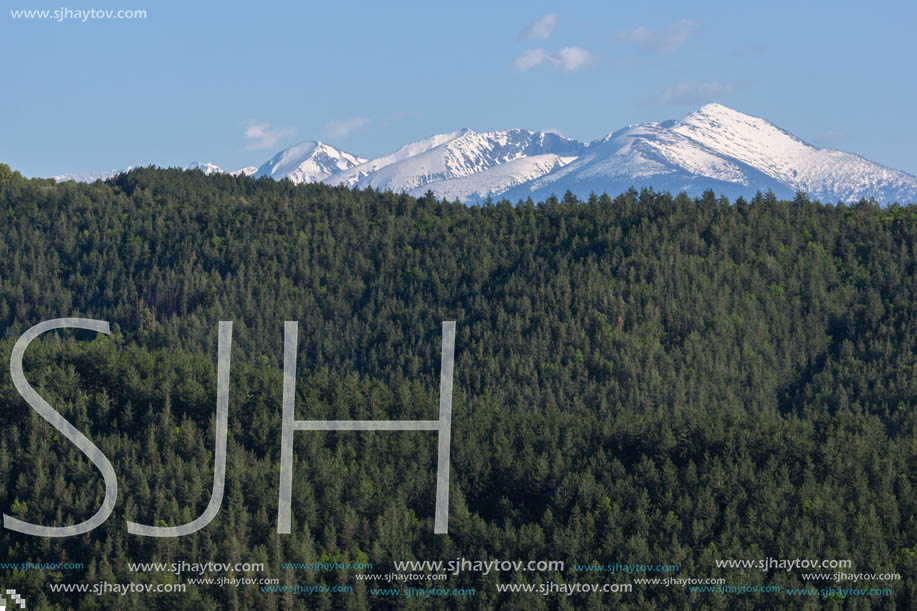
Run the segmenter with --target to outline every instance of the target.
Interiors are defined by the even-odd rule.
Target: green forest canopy
[[[857,572],[898,572],[892,597],[836,601],[843,608],[911,608],[915,601],[917,437],[917,207],[828,204],[759,194],[749,201],[631,191],[615,197],[491,203],[477,207],[386,192],[147,168],[89,185],[26,179],[0,165],[0,508],[13,517],[50,525],[72,524],[93,514],[104,494],[102,479],[89,461],[26,405],[12,386],[7,365],[13,343],[26,328],[54,317],[77,316],[111,322],[111,337],[68,331],[36,339],[25,356],[30,384],[109,456],[120,481],[119,500],[111,519],[88,535],[49,541],[0,530],[0,549],[10,561],[84,561],[83,573],[2,570],[2,584],[25,593],[32,608],[159,608],[166,609],[392,607],[349,572],[317,573],[281,569],[280,562],[366,559],[388,572],[394,559],[560,559],[568,564],[563,574],[462,574],[448,586],[477,588],[475,597],[405,601],[408,608],[593,608],[802,609],[813,600],[763,594],[727,597],[674,587],[634,587],[633,593],[564,597],[497,594],[496,581],[608,582],[628,578],[575,573],[573,564],[679,563],[681,577],[729,577],[730,584],[804,587],[799,572],[725,572],[713,560],[728,558],[851,558]],[[457,321],[449,536],[432,535],[437,437],[427,432],[296,433],[292,535],[276,535],[283,326],[284,320],[299,320],[298,419],[435,419],[442,320]],[[46,584],[57,581],[177,581],[173,574],[128,572],[126,562],[187,560],[260,561],[285,584],[353,585],[350,595],[266,595],[254,587],[190,587],[187,594],[145,598],[53,594]],[[219,516],[205,529],[181,540],[128,536],[124,520],[170,526],[192,521],[208,503],[212,476],[217,324],[234,321],[226,495]]]

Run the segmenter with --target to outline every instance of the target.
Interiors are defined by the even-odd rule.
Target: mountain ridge
[[[389,154],[367,160],[315,139],[283,149],[260,166],[244,168],[230,173],[290,180],[296,183],[314,182],[407,193],[418,197],[431,190],[438,197],[474,204],[492,198],[540,200],[569,191],[581,197],[603,192],[615,193],[634,187],[687,193],[695,197],[708,189],[728,197],[749,196],[758,191],[771,191],[783,199],[802,191],[824,201],[875,199],[883,203],[917,203],[917,176],[886,167],[855,154],[817,147],[762,118],[742,113],[718,103],[707,104],[679,119],[629,125],[585,144],[551,132],[514,129],[478,132],[468,128],[438,134],[406,144]],[[121,171],[58,175],[55,180],[105,180]],[[184,169],[199,169],[208,174],[225,172],[212,163],[194,162]]]

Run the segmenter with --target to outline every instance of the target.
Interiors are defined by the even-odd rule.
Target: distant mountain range
[[[391,154],[368,160],[317,141],[307,141],[283,150],[256,169],[253,165],[231,173],[290,180],[295,183],[318,182],[422,195],[430,190],[439,197],[473,203],[492,198],[543,200],[551,194],[562,195],[568,190],[583,198],[593,192],[615,194],[636,186],[698,195],[708,189],[731,198],[770,190],[781,198],[791,198],[800,190],[821,201],[854,201],[871,197],[882,203],[917,203],[917,177],[901,171],[890,169],[853,154],[813,146],[761,118],[746,115],[719,104],[708,104],[678,120],[629,126],[586,144],[552,133],[518,129],[478,132],[466,128],[407,144]],[[95,181],[109,178],[132,167],[119,171],[54,176],[55,180]],[[225,171],[212,163],[194,162],[185,168],[211,174]]]

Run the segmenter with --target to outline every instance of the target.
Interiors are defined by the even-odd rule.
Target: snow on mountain
[[[732,198],[771,190],[780,198],[791,198],[798,191],[806,191],[811,197],[826,201],[853,201],[872,197],[881,202],[917,202],[917,178],[904,172],[889,169],[849,153],[817,148],[762,119],[743,114],[718,104],[709,104],[679,120],[630,126],[590,144],[586,153],[574,162],[503,194],[510,200],[528,197],[538,200],[553,194],[560,196],[568,189],[580,196],[601,192],[616,193],[633,186],[699,195],[708,188]]]
[[[230,173],[231,175],[236,176],[251,176],[258,171],[258,166],[247,166],[231,172]]]
[[[342,184],[348,186],[367,186],[365,178],[384,168],[421,155],[435,148],[452,141],[470,132],[467,128],[449,133],[436,135],[403,146],[393,153],[376,159],[366,161],[356,168],[342,172],[326,182],[333,184]]]
[[[184,170],[188,171],[193,170],[201,170],[206,175],[226,173],[223,169],[213,163],[196,161],[184,167]]]
[[[422,194],[431,189],[438,196],[472,201],[498,195],[515,185],[531,180],[567,163],[582,153],[584,145],[556,134],[518,129],[485,132],[479,133],[469,129],[439,135],[404,146],[393,153],[365,163],[326,179],[327,183]]]
[[[284,178],[288,178],[295,183],[316,182],[365,162],[366,160],[340,150],[319,141],[306,141],[283,150],[258,168],[253,176],[257,178],[264,176],[279,180]]]
[[[317,141],[307,141],[284,150],[259,167],[249,166],[231,174],[348,186],[409,193],[418,197],[430,190],[439,197],[473,203],[491,198],[542,200],[555,193],[559,198],[568,190],[583,198],[593,192],[615,194],[633,187],[698,195],[708,189],[731,198],[752,196],[758,191],[772,191],[780,198],[792,198],[798,190],[828,202],[874,198],[880,202],[917,203],[917,177],[876,164],[852,153],[817,148],[763,119],[747,115],[718,104],[708,104],[678,120],[627,126],[587,145],[552,133],[516,129],[481,132],[465,129],[436,135],[403,146],[392,153],[369,161]],[[131,169],[55,176],[56,181],[72,180],[85,181],[104,180]],[[208,174],[224,172],[212,163],[195,162],[185,169],[199,169]]]
[[[553,194],[561,196],[568,190],[584,198],[592,192],[620,193],[633,186],[637,188],[651,187],[658,191],[685,192],[691,195],[699,195],[707,189],[732,197],[753,195],[757,191],[771,190],[780,197],[791,197],[795,193],[776,180],[745,163],[719,154],[694,140],[667,128],[665,124],[649,123],[629,127],[613,132],[600,141],[592,142],[581,157],[567,165],[504,194],[508,198],[512,200],[530,197],[539,201]]]
[[[763,119],[747,115],[718,104],[708,104],[671,125],[672,131],[682,134],[720,154],[744,162],[779,181],[793,191],[805,191],[811,196],[828,200],[857,200],[861,198],[892,199],[895,193],[910,193],[909,198],[917,197],[917,178],[903,172],[886,168],[856,155],[834,150],[816,148]]]
[[[74,173],[70,173],[58,175],[52,177],[57,183],[70,181],[90,183],[101,180],[107,180],[123,173],[128,172],[137,166],[131,165],[124,169],[98,172]]]
[[[455,178],[430,182],[411,190],[409,194],[418,197],[422,196],[429,190],[439,197],[452,201],[457,200],[465,202],[479,202],[491,197],[496,197],[514,187],[544,175],[577,159],[577,156],[562,156],[554,154],[542,154],[529,157],[521,157],[474,174]]]

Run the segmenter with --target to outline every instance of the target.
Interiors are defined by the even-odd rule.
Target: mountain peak
[[[584,158],[531,183],[526,194],[536,199],[569,189],[578,194],[588,193],[588,189],[614,191],[643,186],[697,195],[707,188],[732,197],[770,190],[780,197],[791,197],[799,190],[824,201],[852,201],[873,197],[881,201],[914,202],[917,198],[917,178],[879,165],[852,154],[815,147],[764,119],[743,113],[713,102],[677,120],[631,126],[614,132],[601,141],[591,144]]]
[[[318,140],[306,140],[277,153],[274,157],[264,164],[252,175],[257,178],[265,176],[277,179],[288,178],[297,183],[306,182],[318,182],[328,177],[367,161]]]
[[[231,172],[230,173],[231,175],[236,176],[251,176],[257,172],[258,168],[257,166],[247,166]]]
[[[543,175],[571,161],[582,153],[583,145],[558,135],[519,129],[497,130],[480,132],[467,128],[433,136],[403,146],[391,154],[377,158],[327,179],[328,183],[372,188],[380,190],[404,191],[414,195],[423,195],[428,189],[441,196],[467,201],[471,201],[501,194],[509,188]]]
[[[680,125],[702,125],[709,129],[732,129],[741,125],[762,129],[766,126],[771,129],[776,129],[787,135],[791,134],[780,129],[765,119],[744,113],[718,103],[708,103],[677,120],[662,123],[667,126]]]
[[[703,105],[694,112],[698,113],[715,114],[738,114],[742,115],[744,114],[720,103],[712,102]]]
[[[218,174],[226,173],[222,168],[212,163],[208,162],[195,161],[185,166],[184,170],[188,171],[193,170],[201,170],[205,175]]]

